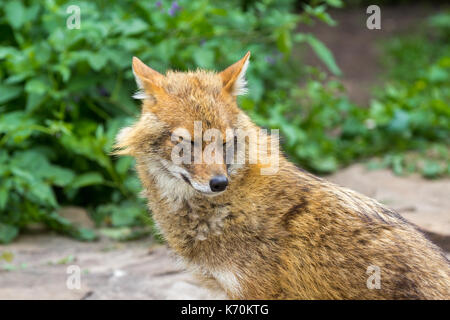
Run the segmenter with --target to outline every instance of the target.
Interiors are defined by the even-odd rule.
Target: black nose
[[[219,175],[212,178],[209,183],[210,185],[211,190],[214,192],[219,192],[225,190],[228,184],[228,180],[226,176],[222,175]]]

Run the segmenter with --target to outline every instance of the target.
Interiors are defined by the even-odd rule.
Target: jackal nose
[[[228,184],[228,180],[226,176],[222,175],[217,175],[212,178],[209,183],[210,185],[211,190],[214,192],[219,192],[225,190]]]

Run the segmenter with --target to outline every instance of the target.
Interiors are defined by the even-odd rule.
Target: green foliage
[[[186,70],[195,68],[222,69],[243,56],[248,49],[252,52],[252,62],[248,72],[250,94],[240,98],[240,105],[261,125],[282,130],[285,149],[295,162],[315,172],[326,173],[358,159],[380,156],[380,161],[372,166],[391,166],[396,172],[421,171],[427,178],[449,174],[449,56],[448,45],[448,14],[433,18],[429,26],[435,30],[433,41],[419,35],[419,43],[401,38],[386,48],[387,60],[393,61],[391,80],[366,109],[349,102],[339,81],[326,79],[321,73],[301,65],[291,55],[292,47],[308,45],[335,76],[341,73],[330,51],[314,35],[296,32],[297,25],[320,20],[331,25],[336,24],[327,13],[328,6],[342,7],[340,0],[310,1],[298,15],[291,12],[293,0],[229,1],[190,0],[170,1],[81,1],[76,3],[81,9],[81,29],[67,29],[66,24],[68,2],[58,0],[0,2],[0,168],[0,244],[12,241],[25,226],[33,222],[42,222],[55,230],[82,240],[94,240],[98,233],[116,239],[134,239],[154,231],[153,223],[146,212],[144,201],[138,198],[140,184],[134,172],[132,159],[110,157],[109,153],[118,129],[129,124],[139,112],[139,104],[129,98],[136,89],[130,65],[132,56],[137,56],[160,72],[170,69]],[[78,229],[57,213],[64,204],[86,207],[99,230]],[[298,88],[300,78],[306,83]]]
[[[448,41],[450,15],[442,13],[430,18],[424,28],[425,32],[394,38],[383,46],[388,82],[376,90],[374,97],[368,107],[358,106],[348,100],[341,84],[335,80],[328,80],[324,74],[311,70],[305,84],[300,88],[293,88],[286,97],[283,97],[267,111],[267,116],[260,112],[256,118],[261,125],[280,129],[285,139],[285,149],[294,161],[315,172],[329,173],[356,160],[377,157],[369,164],[373,168],[388,167],[398,174],[417,172],[428,178],[450,175],[450,45]]]
[[[327,80],[323,74],[318,73],[307,81],[305,85],[291,90],[291,98],[273,105],[268,111],[269,116],[255,116],[259,123],[268,127],[279,128],[284,138],[284,148],[295,161],[311,171],[322,173],[331,173],[343,165],[350,164],[356,160],[374,157],[381,157],[380,161],[371,163],[372,167],[392,167],[397,174],[409,172],[420,172],[426,177],[430,178],[450,174],[450,110],[449,106],[450,96],[450,69],[449,58],[444,57],[425,68],[425,71],[418,74],[413,82],[395,81],[384,86],[366,109],[349,101],[341,84],[334,80]]]
[[[162,72],[170,68],[184,70],[198,68],[223,68],[242,57],[247,50],[252,50],[252,67],[249,74],[250,94],[242,103],[253,113],[269,107],[277,98],[277,94],[287,90],[299,76],[289,59],[294,41],[304,41],[311,45],[333,72],[339,71],[329,51],[313,36],[307,35],[302,39],[293,37],[293,33],[299,22],[309,23],[316,18],[332,24],[332,20],[326,13],[327,5],[340,6],[340,1],[319,1],[313,6],[306,5],[303,14],[290,13],[292,0],[236,1],[137,1],[127,0],[113,1],[79,1],[75,3],[57,0],[36,1],[35,0],[0,1],[0,167],[0,243],[9,242],[30,222],[43,222],[55,230],[85,240],[94,240],[97,234],[89,230],[76,228],[57,213],[60,206],[69,204],[87,207],[97,226],[107,229],[113,227],[121,228],[122,232],[105,232],[117,238],[129,239],[146,232],[131,228],[144,224],[152,228],[142,199],[137,199],[140,189],[139,180],[132,171],[133,161],[129,158],[116,159],[108,155],[118,129],[131,122],[139,112],[139,105],[130,99],[135,87],[130,65],[132,56],[138,56],[148,64]],[[81,29],[68,29],[65,22],[70,15],[66,10],[72,3],[81,8]]]
[[[377,166],[391,167],[396,173],[401,174],[407,172],[419,172],[427,178],[432,178],[450,175],[450,43],[450,12],[443,12],[432,16],[423,23],[418,32],[392,39],[384,44],[384,62],[387,72],[386,77],[388,81],[386,85],[375,92],[375,99],[372,103],[372,117],[380,117],[380,124],[386,123],[387,119],[391,116],[387,132],[391,134],[387,137],[391,143],[390,149],[386,148],[390,153],[378,162]],[[406,150],[415,150],[411,152]]]

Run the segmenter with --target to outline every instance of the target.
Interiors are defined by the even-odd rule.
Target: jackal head
[[[179,72],[169,71],[164,75],[150,68],[137,58],[133,58],[133,70],[139,90],[133,97],[142,100],[142,111],[139,119],[131,126],[122,129],[117,136],[114,154],[127,154],[135,157],[142,177],[142,167],[145,167],[146,174],[168,192],[176,192],[182,188],[184,193],[199,192],[206,195],[216,195],[224,192],[233,176],[243,166],[235,161],[237,155],[236,150],[239,143],[236,137],[236,130],[251,130],[257,128],[237,106],[235,97],[246,92],[245,73],[249,63],[250,51],[244,57],[221,72],[217,72],[198,70],[194,72]]]

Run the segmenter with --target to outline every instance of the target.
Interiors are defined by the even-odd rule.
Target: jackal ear
[[[163,91],[159,84],[164,77],[162,74],[156,71],[144,64],[141,60],[136,57],[133,57],[132,62],[132,67],[136,82],[138,87],[138,91],[133,95],[133,98],[141,100],[148,99],[153,95],[155,95],[159,92]]]
[[[244,57],[218,74],[221,76],[223,84],[223,89],[230,93],[231,95],[236,96],[246,94],[248,90],[246,86],[247,82],[245,76],[245,74],[249,64],[250,50]]]

